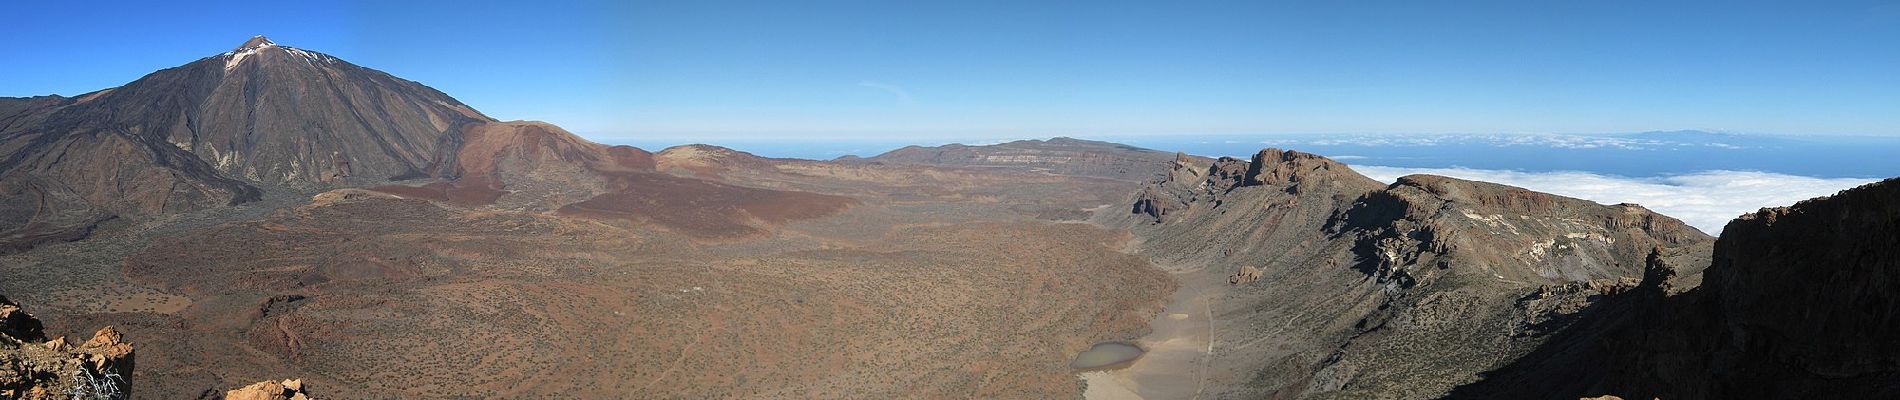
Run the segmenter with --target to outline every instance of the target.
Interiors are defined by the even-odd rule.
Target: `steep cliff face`
[[[1729,340],[1723,351],[1732,354],[1731,373],[1716,378],[1737,389],[1757,388],[1766,393],[1798,394],[1807,389],[1823,389],[1843,381],[1883,381],[1888,398],[1900,393],[1900,337],[1900,180],[1887,180],[1824,198],[1745,215],[1726,226],[1703,285]]]
[[[1590,310],[1576,326],[1533,353],[1488,374],[1487,379],[1458,389],[1458,398],[1574,398],[1580,395],[1612,394],[1633,398],[1893,398],[1900,395],[1900,321],[1895,318],[1900,311],[1900,180],[1892,179],[1787,207],[1761,210],[1730,222],[1714,246],[1713,258],[1697,288],[1670,270],[1655,269],[1637,288],[1617,295]]]
[[[1606,205],[1499,185],[1423,175],[1407,176],[1388,186],[1353,172],[1348,166],[1316,155],[1268,148],[1248,160],[1220,159],[1207,166],[1178,161],[1167,177],[1136,192],[1124,216],[1098,215],[1098,222],[1129,225],[1142,239],[1142,251],[1157,263],[1185,270],[1180,279],[1229,279],[1226,274],[1243,266],[1259,266],[1254,284],[1221,287],[1214,310],[1217,328],[1210,383],[1226,396],[1337,397],[1429,397],[1478,378],[1478,374],[1528,351],[1573,320],[1572,314],[1607,294],[1635,285],[1652,250],[1661,247],[1663,262],[1682,263],[1706,252],[1710,238],[1677,221],[1632,205]]]
[[[130,395],[133,360],[133,349],[114,328],[108,327],[98,330],[91,339],[76,345],[66,342],[64,338],[46,339],[38,320],[5,297],[0,295],[0,399],[64,399],[125,398]]]

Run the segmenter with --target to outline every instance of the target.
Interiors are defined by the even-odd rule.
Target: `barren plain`
[[[342,188],[303,199],[281,196],[260,203],[123,227],[80,243],[58,243],[4,259],[0,290],[32,305],[55,332],[78,332],[113,323],[140,346],[136,377],[142,398],[190,398],[216,389],[287,376],[304,377],[327,398],[509,397],[1017,397],[1076,397],[1084,389],[1066,363],[1095,341],[1138,338],[1173,286],[1167,275],[1123,250],[1129,236],[1075,220],[1130,184],[1125,181],[997,171],[794,163],[781,168],[748,172],[750,180],[854,198],[862,203],[829,216],[776,225],[771,232],[742,238],[704,239],[629,220],[476,208],[364,190]]]

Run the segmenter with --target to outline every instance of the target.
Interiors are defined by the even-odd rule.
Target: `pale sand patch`
[[[1110,371],[1118,380],[1118,388],[1133,391],[1139,398],[1166,399],[1192,399],[1202,396],[1209,354],[1215,350],[1211,303],[1226,286],[1225,279],[1208,274],[1193,273],[1205,267],[1159,266],[1169,272],[1181,285],[1171,297],[1164,310],[1150,321],[1151,333],[1137,340],[1147,352],[1128,368]]]
[[[1078,374],[1086,383],[1086,389],[1083,397],[1088,400],[1139,400],[1143,399],[1133,389],[1132,382],[1114,371],[1092,371]]]

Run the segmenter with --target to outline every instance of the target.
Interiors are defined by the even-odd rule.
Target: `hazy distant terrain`
[[[1579,171],[1626,177],[1652,177],[1715,170],[1757,171],[1825,178],[1865,178],[1887,176],[1899,171],[1900,137],[1739,134],[1698,131],[1663,131],[1638,133],[1570,134],[1345,134],[1075,135],[1082,139],[1099,140],[1211,157],[1245,157],[1263,147],[1298,148],[1357,165],[1420,168],[1461,168],[1530,171]],[[994,139],[889,141],[853,140],[715,140],[710,143],[766,156],[824,160],[849,155],[868,157],[905,146],[957,143],[977,145],[1047,137],[999,137]],[[609,141],[653,149],[688,143],[680,140],[655,140]]]
[[[1083,136],[1089,138],[1209,157],[1245,157],[1263,147],[1298,148],[1345,162],[1375,179],[1387,182],[1405,174],[1426,173],[1503,183],[1610,204],[1636,202],[1682,219],[1713,236],[1733,217],[1763,207],[1784,206],[1900,173],[1900,137],[1864,136],[1798,136],[1687,131],[1660,131],[1622,134],[1344,134]],[[822,159],[851,155],[867,157],[902,147],[921,144],[870,141],[792,142],[738,140],[718,144],[767,156]],[[998,144],[1014,140],[996,139],[963,144]],[[666,139],[633,143],[650,145],[670,143]]]

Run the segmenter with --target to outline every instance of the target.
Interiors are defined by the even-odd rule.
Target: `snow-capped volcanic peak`
[[[237,67],[245,59],[249,56],[257,52],[265,49],[277,47],[275,43],[271,41],[263,35],[256,35],[251,38],[235,49],[224,54],[227,58],[225,68],[227,72]]]
[[[235,52],[242,52],[248,50],[253,50],[268,47],[276,46],[276,44],[263,35],[256,35],[249,39],[237,48],[232,51]]]

